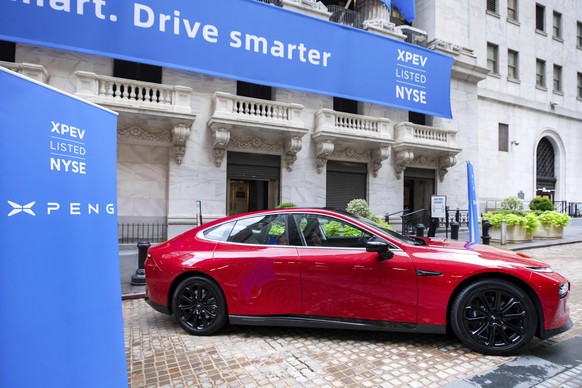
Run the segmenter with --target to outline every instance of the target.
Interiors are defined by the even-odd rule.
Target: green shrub
[[[487,218],[492,227],[496,228],[500,228],[502,221],[506,221],[506,225],[509,226],[520,225],[525,229],[527,233],[532,233],[538,229],[539,225],[539,221],[535,214],[531,212],[523,213],[519,212],[515,213],[511,211],[496,211],[483,214],[483,218]]]
[[[523,211],[523,201],[515,196],[511,196],[504,199],[501,203],[501,210],[505,210],[514,212],[518,212]]]
[[[362,199],[353,199],[347,204],[346,211],[350,213],[355,214],[368,219],[372,216],[369,206],[366,200]]]
[[[538,220],[544,228],[548,228],[550,225],[558,227],[561,226],[567,226],[570,221],[570,217],[565,213],[561,213],[553,210],[551,211],[545,211],[541,213],[537,216]]]
[[[532,199],[532,200],[529,205],[529,208],[533,211],[553,211],[554,209],[553,204],[551,200],[547,198],[538,198],[540,197]]]
[[[290,202],[284,202],[286,203],[282,203],[276,206],[276,208],[293,208],[297,206],[294,203]]]
[[[324,232],[326,236],[338,236],[353,237],[357,237],[361,236],[361,231],[357,229],[341,223],[336,221],[331,221],[323,226]]]

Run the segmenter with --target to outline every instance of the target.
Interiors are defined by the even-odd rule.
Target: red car
[[[321,209],[287,208],[236,215],[204,224],[150,249],[144,265],[147,285],[146,301],[157,311],[174,315],[177,321],[188,333],[210,336],[226,324],[287,326],[371,330],[444,334],[449,329],[472,350],[496,356],[513,354],[528,344],[534,335],[543,339],[567,330],[572,326],[567,303],[570,286],[568,281],[542,262],[522,254],[483,245],[433,238],[406,237],[366,219],[343,212]]]

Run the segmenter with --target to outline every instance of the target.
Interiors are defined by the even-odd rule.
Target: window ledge
[[[521,83],[519,79],[510,77],[509,78],[508,76],[507,81],[512,83],[519,84]]]
[[[501,78],[499,73],[495,72],[489,72],[488,75],[489,76],[496,78],[499,78],[497,79]]]
[[[545,86],[537,85],[536,84],[536,89],[543,91],[547,91],[547,88]]]
[[[507,22],[511,24],[513,24],[517,26],[520,26],[520,22],[519,21],[515,19],[507,18]]]
[[[497,12],[493,12],[493,11],[488,10],[486,11],[487,15],[488,15],[498,18],[500,18],[500,16]]]
[[[537,29],[536,28],[535,32],[540,35],[548,37],[546,36],[548,35],[545,31]]]
[[[562,37],[553,36],[553,40],[561,43],[564,43],[564,41]]]
[[[553,94],[555,95],[564,96],[564,92],[562,91],[557,90],[553,90]]]

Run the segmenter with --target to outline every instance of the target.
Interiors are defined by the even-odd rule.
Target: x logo
[[[9,217],[22,212],[35,216],[35,214],[32,209],[35,203],[35,201],[29,203],[23,206],[11,201],[6,201],[14,208],[10,211],[8,215]]]

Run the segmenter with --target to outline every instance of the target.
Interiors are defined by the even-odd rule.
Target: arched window
[[[542,138],[538,144],[537,149],[536,174],[536,196],[548,197],[553,200],[554,196],[556,183],[555,170],[555,154],[553,144],[546,138]]]

